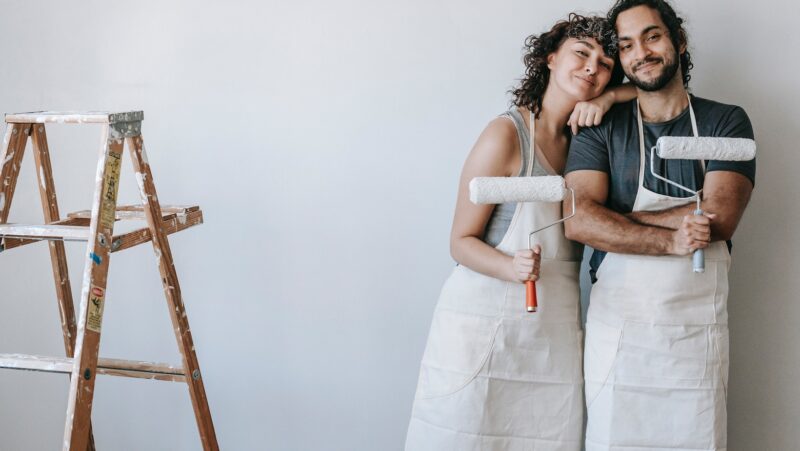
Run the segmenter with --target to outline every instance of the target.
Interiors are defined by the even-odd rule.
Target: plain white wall
[[[206,224],[170,237],[221,446],[227,450],[401,450],[430,318],[441,285],[453,265],[448,253],[448,237],[458,175],[465,155],[486,123],[507,108],[507,91],[522,73],[521,46],[527,34],[541,32],[570,11],[605,12],[611,0],[466,2],[460,1],[289,1],[93,2],[4,1],[0,27],[6,37],[0,71],[0,112],[48,109],[144,109],[143,132],[162,203],[198,203],[204,208]],[[697,95],[742,105],[751,116],[760,148],[757,189],[735,238],[731,300],[730,451],[790,450],[800,441],[800,392],[798,278],[792,273],[800,261],[800,241],[794,232],[800,219],[796,114],[799,39],[789,1],[675,0],[676,7],[687,16],[694,61],[692,88]],[[97,384],[93,417],[99,450],[196,450],[199,442],[187,391],[182,384],[100,377]],[[107,357],[179,362],[150,245],[113,254],[101,351]],[[0,254],[0,352],[63,354],[47,247],[36,245]],[[0,450],[53,450],[61,443],[68,382],[65,376],[0,370]],[[89,207],[100,129],[94,126],[48,126],[62,214]],[[26,155],[10,220],[14,222],[42,221],[31,154]],[[84,246],[68,244],[74,293],[78,293]],[[137,201],[129,160],[123,163],[121,201]]]

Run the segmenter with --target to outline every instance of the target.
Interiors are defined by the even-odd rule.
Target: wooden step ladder
[[[160,206],[141,135],[142,111],[116,113],[99,112],[81,113],[41,112],[6,115],[7,128],[0,160],[0,252],[42,241],[48,241],[62,326],[66,358],[11,354],[0,354],[0,368],[16,369],[70,374],[70,388],[63,445],[63,450],[78,451],[95,450],[90,421],[96,374],[183,382],[187,383],[204,450],[218,450],[216,435],[168,241],[168,235],[202,223],[202,211],[196,206]],[[98,358],[106,285],[111,254],[149,241],[153,244],[171,318],[182,359],[182,366]],[[45,129],[45,123],[104,123],[102,145],[99,157],[92,210],[71,213],[64,220],[60,218]],[[8,216],[28,136],[32,142],[45,224],[7,224]],[[87,241],[86,261],[77,324],[68,272],[64,241]],[[130,154],[142,201],[141,205],[117,206],[121,159],[125,141]],[[116,220],[145,219],[148,227],[115,236],[113,231]]]

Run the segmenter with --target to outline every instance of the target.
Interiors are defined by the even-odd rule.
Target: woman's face
[[[569,38],[561,44],[558,50],[548,56],[548,66],[551,72],[550,79],[551,84],[555,83],[565,94],[574,97],[576,101],[583,101],[591,99],[601,94],[610,80],[615,60],[604,53],[602,46],[593,38]]]

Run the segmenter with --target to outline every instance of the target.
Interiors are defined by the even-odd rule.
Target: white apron
[[[476,272],[457,265],[443,287],[433,318],[424,354],[405,447],[406,451],[580,451],[582,443],[583,421],[582,332],[579,321],[579,272],[582,246],[565,239],[562,224],[536,234],[533,241],[543,246],[540,278],[536,284],[539,301],[539,312],[527,313],[525,305],[525,284],[499,280]],[[555,222],[562,217],[561,203],[518,203],[509,228],[497,249],[509,255],[528,246],[528,234],[539,227]],[[530,175],[534,166],[533,133],[531,129],[531,156],[525,174]]]
[[[726,450],[726,404],[728,369],[728,341],[727,310],[729,254],[725,241],[716,241],[705,250],[706,273],[693,273],[691,256],[649,256],[608,253],[598,270],[596,282],[592,289],[586,327],[585,364],[586,398],[588,416],[586,451],[597,451]],[[642,121],[637,105],[641,163],[638,189],[633,211],[656,211],[690,203],[694,198],[675,198],[655,193],[643,187],[646,157]],[[689,107],[694,135],[699,135],[690,99]]]

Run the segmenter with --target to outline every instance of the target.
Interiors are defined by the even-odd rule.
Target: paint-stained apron
[[[725,242],[713,242],[705,252],[705,273],[693,273],[691,256],[649,256],[608,253],[599,268],[596,282],[592,289],[586,327],[585,368],[587,415],[586,451],[726,450],[726,404],[728,369],[728,341],[727,310],[729,253]],[[634,211],[657,211],[688,204],[694,198],[676,198],[658,194],[643,187],[646,157],[641,114],[638,118],[641,163]],[[690,101],[689,107],[694,135],[698,136],[696,122]]]
[[[525,305],[525,285],[496,279],[458,265],[443,287],[433,318],[423,359],[405,447],[406,451],[579,451],[581,447],[584,415],[582,366],[582,332],[579,321],[579,270],[583,247],[566,239],[562,224],[536,234],[533,242],[542,245],[542,259],[537,289],[539,308],[536,313],[527,313]],[[528,247],[528,233],[540,227],[558,221],[562,216],[560,203],[518,203],[508,231],[496,249],[510,255]],[[532,174],[534,157],[532,152],[526,175]]]

